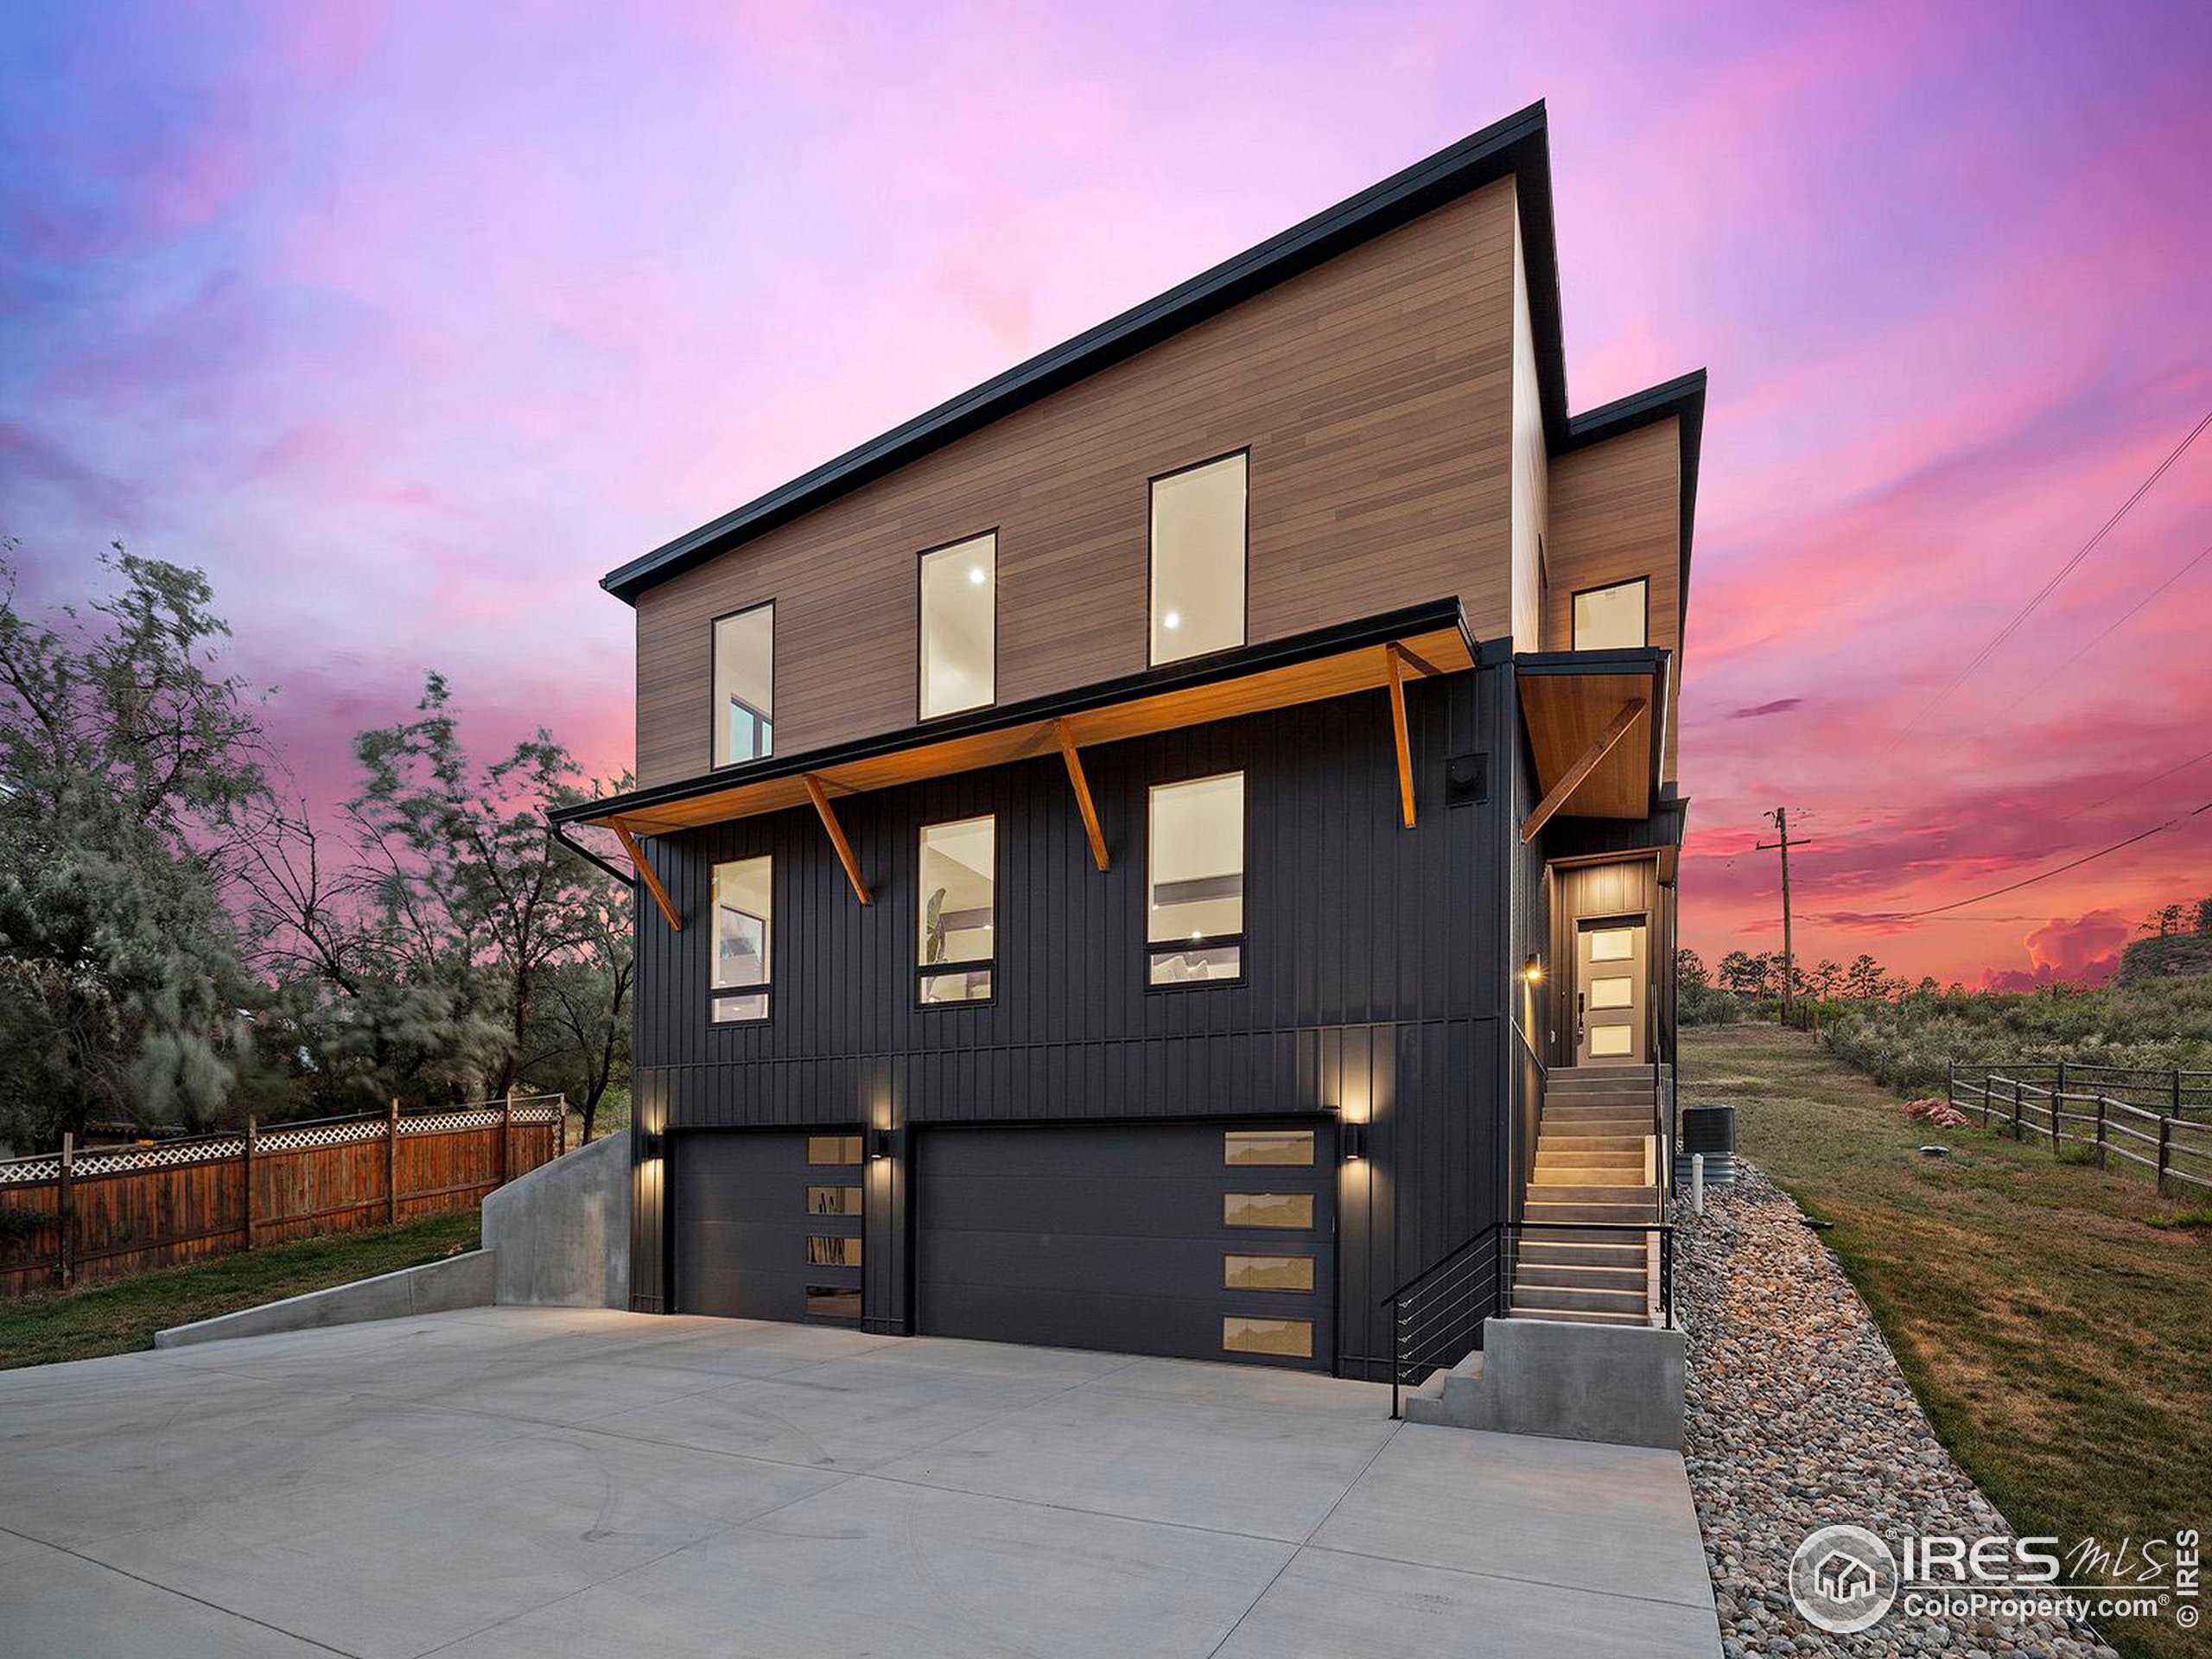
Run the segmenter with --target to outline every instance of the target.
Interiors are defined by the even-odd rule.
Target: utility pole
[[[1786,1025],[1792,1013],[1795,976],[1789,861],[1790,843],[1786,807],[1777,807],[1765,816],[1777,826],[1777,842],[1758,844],[1755,850],[1780,850],[1783,931],[1782,1018]]]

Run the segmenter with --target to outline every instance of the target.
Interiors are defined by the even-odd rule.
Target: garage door
[[[861,1259],[865,1182],[861,1135],[858,1132],[690,1134],[677,1136],[671,1151],[675,1189],[677,1312],[783,1320],[859,1321],[861,1313]]]
[[[1307,1125],[933,1128],[918,1137],[918,1328],[932,1334],[1327,1370],[1332,1338],[1333,1130]]]

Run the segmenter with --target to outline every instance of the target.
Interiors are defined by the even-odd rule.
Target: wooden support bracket
[[[1109,870],[1109,860],[1095,805],[1081,762],[1077,747],[1065,718],[1054,721],[1055,734],[1077,801],[1095,864],[1101,873]]]
[[[681,931],[682,921],[659,878],[646,859],[635,836],[622,820],[615,818],[609,821],[640,879],[645,884],[664,916],[671,931]]]
[[[1395,643],[1384,646],[1389,671],[1389,687],[1403,828],[1415,828],[1416,817],[1409,738],[1403,685],[1404,655]]]
[[[864,906],[872,905],[872,894],[860,872],[855,857],[836,816],[825,788],[815,773],[804,776],[804,785],[859,901]]]
[[[1564,774],[1522,823],[1520,833],[1522,842],[1530,841],[1564,805],[1580,786],[1626,734],[1647,708],[1646,699],[1636,698],[1625,702],[1603,732]]]

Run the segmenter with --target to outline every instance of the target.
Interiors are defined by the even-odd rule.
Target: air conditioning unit
[[[1686,1187],[1690,1183],[1693,1155],[1703,1155],[1705,1181],[1708,1186],[1732,1183],[1735,1179],[1735,1109],[1732,1105],[1684,1107],[1681,1112],[1675,1163],[1675,1179],[1678,1187]]]

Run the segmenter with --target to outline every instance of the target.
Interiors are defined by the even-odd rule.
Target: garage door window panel
[[[1314,1224],[1315,1200],[1313,1193],[1277,1193],[1232,1192],[1223,1195],[1223,1224],[1230,1227],[1310,1230]]]
[[[1309,1319],[1273,1319],[1234,1315],[1223,1318],[1223,1345],[1224,1351],[1280,1357],[1311,1358],[1313,1350],[1313,1325]]]

